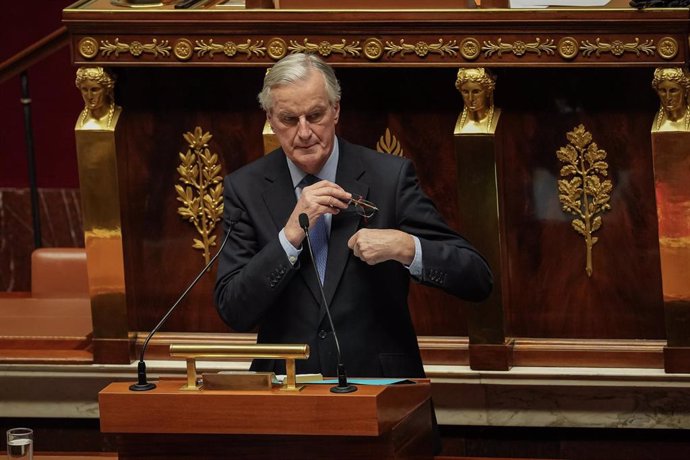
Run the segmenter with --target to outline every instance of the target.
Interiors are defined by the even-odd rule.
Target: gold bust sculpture
[[[75,84],[80,91],[85,104],[85,106],[80,115],[77,126],[82,129],[110,129],[119,112],[122,109],[114,104],[114,95],[115,77],[107,72],[101,67],[82,67],[77,70]]]
[[[482,68],[461,68],[458,72],[455,85],[462,97],[464,105],[458,128],[464,133],[487,133],[492,132],[497,114],[494,105],[493,95],[495,87],[496,78],[489,70]]]
[[[690,90],[690,79],[688,73],[685,69],[678,67],[673,68],[657,68],[654,73],[652,85],[658,96],[660,101],[660,107],[655,119],[653,131],[690,131],[690,115],[688,112],[688,97]]]

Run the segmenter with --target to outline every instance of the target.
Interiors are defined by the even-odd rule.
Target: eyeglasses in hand
[[[369,219],[373,217],[378,210],[379,210],[374,203],[366,200],[360,195],[352,195],[352,198],[349,200],[348,205],[353,206],[357,214],[365,219]]]

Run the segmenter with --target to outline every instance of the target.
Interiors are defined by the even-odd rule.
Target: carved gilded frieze
[[[504,53],[509,52],[516,56],[522,56],[527,53],[535,53],[540,56],[543,53],[550,55],[555,55],[556,46],[553,39],[545,39],[542,43],[542,39],[537,37],[534,41],[529,43],[519,40],[512,43],[504,43],[501,38],[498,38],[495,43],[492,41],[485,41],[481,49],[486,57],[490,57],[495,54],[500,57]]]
[[[610,196],[613,186],[610,179],[605,179],[608,175],[608,164],[605,160],[607,155],[593,140],[592,135],[581,125],[566,134],[569,144],[557,150],[557,159],[564,164],[560,171],[560,176],[564,178],[558,181],[559,197],[562,206],[562,210],[575,216],[571,223],[573,229],[585,239],[586,249],[586,264],[585,271],[590,278],[593,272],[592,250],[599,238],[591,235],[602,227],[602,213],[610,209]]]
[[[460,48],[460,52],[462,57],[468,60],[474,60],[480,56],[481,52],[481,46],[479,42],[476,38],[466,38],[461,41]]]
[[[211,247],[216,246],[216,237],[213,232],[221,218],[223,210],[223,189],[221,168],[217,154],[211,152],[208,147],[208,143],[213,136],[208,132],[204,133],[198,125],[193,131],[182,134],[189,147],[186,153],[179,153],[180,163],[177,169],[179,179],[183,185],[176,184],[177,200],[183,204],[176,210],[182,218],[193,224],[200,238],[194,238],[192,248],[202,250],[206,263],[210,260]]]
[[[194,50],[200,58],[206,56],[213,59],[215,54],[221,52],[228,57],[235,57],[238,53],[243,54],[249,58],[253,56],[264,56],[266,53],[266,47],[263,46],[263,40],[255,41],[248,39],[243,43],[236,43],[232,41],[227,41],[223,43],[215,43],[212,38],[207,41],[201,40],[197,40]]]
[[[359,57],[361,53],[362,49],[360,45],[360,41],[353,41],[349,43],[343,38],[340,43],[333,43],[324,40],[317,42],[311,42],[308,38],[304,38],[301,43],[296,40],[291,40],[288,49],[292,54],[297,53],[317,53],[323,57],[327,57],[332,54],[348,55],[354,57]]]
[[[610,53],[615,56],[621,56],[627,52],[635,53],[638,56],[643,53],[649,56],[654,55],[656,48],[653,40],[645,40],[642,44],[638,37],[632,42],[626,43],[620,40],[614,40],[610,42],[606,42],[597,37],[593,42],[586,40],[581,43],[580,48],[582,55],[588,57],[592,55],[600,56],[601,53]]]
[[[425,57],[429,54],[434,54],[454,56],[458,55],[459,48],[456,40],[451,40],[447,42],[442,38],[439,38],[438,42],[434,43],[428,43],[424,41],[419,41],[413,44],[409,43],[405,43],[405,39],[400,39],[398,44],[391,41],[386,41],[385,51],[388,56],[392,57],[399,53],[402,56],[412,53],[421,58]]]
[[[661,57],[665,59],[672,59],[677,56],[678,50],[678,42],[674,38],[670,37],[664,37],[659,40],[658,47],[658,52]]]
[[[477,37],[441,37],[428,40],[420,40],[414,37],[400,37],[384,39],[375,37],[328,39],[316,39],[303,37],[274,37],[265,39],[236,37],[232,40],[209,38],[191,40],[184,37],[174,38],[172,47],[169,40],[158,38],[124,41],[118,37],[100,40],[90,37],[81,38],[77,46],[80,55],[90,61],[98,56],[119,59],[125,59],[121,55],[129,55],[136,58],[147,54],[161,59],[168,58],[182,61],[212,59],[222,53],[226,58],[248,59],[268,57],[275,62],[289,53],[314,53],[326,58],[335,55],[352,59],[366,59],[371,61],[383,58],[393,61],[411,56],[422,60],[432,55],[444,58],[457,58],[458,62],[474,61],[478,59],[489,61],[509,54],[516,58],[529,60],[530,55],[541,60],[552,58],[569,61],[577,57],[586,58],[604,58],[609,54],[613,60],[627,54],[648,57],[657,57],[666,61],[676,58],[680,50],[677,40],[672,37],[649,38],[581,37],[536,37],[524,40],[509,40],[504,37],[487,38]]]
[[[287,54],[287,44],[283,39],[279,38],[273,38],[268,41],[267,50],[268,48],[268,54],[271,58],[275,60],[279,60]]]
[[[557,47],[558,53],[563,59],[570,60],[577,56],[579,52],[579,42],[575,38],[571,37],[564,37],[559,40]]]
[[[99,51],[99,48],[97,40],[91,37],[85,37],[80,40],[77,46],[80,54],[85,58],[90,59],[96,57]]]
[[[101,41],[100,50],[102,55],[107,56],[113,55],[117,57],[122,53],[129,53],[135,57],[145,54],[151,54],[157,57],[160,56],[168,57],[171,53],[171,47],[168,40],[162,40],[159,42],[155,37],[148,43],[144,43],[135,40],[129,43],[122,42],[116,37],[112,43],[108,40]]]
[[[368,59],[372,60],[376,60],[380,58],[383,54],[384,50],[383,44],[380,39],[374,38],[369,38],[364,41],[363,48],[364,54]]]
[[[186,60],[190,59],[193,55],[194,49],[192,42],[187,39],[184,38],[177,40],[173,46],[173,52],[175,56],[180,60]]]

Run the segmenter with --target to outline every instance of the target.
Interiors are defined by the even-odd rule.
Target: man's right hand
[[[322,180],[310,186],[303,188],[299,199],[285,226],[285,236],[290,243],[296,248],[300,247],[305,236],[304,232],[299,223],[299,215],[304,213],[308,216],[310,227],[315,223],[318,218],[325,214],[337,214],[343,209],[347,208],[352,195],[337,184],[326,180]]]

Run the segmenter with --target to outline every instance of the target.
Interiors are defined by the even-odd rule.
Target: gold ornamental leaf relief
[[[504,52],[509,52],[517,56],[522,56],[528,53],[535,53],[540,56],[543,52],[548,55],[554,55],[557,48],[553,39],[546,39],[542,42],[541,38],[537,37],[534,42],[529,43],[519,40],[512,43],[504,43],[501,38],[498,38],[495,43],[491,41],[485,41],[482,47],[485,57],[490,57],[494,54],[500,57]]]
[[[655,55],[656,47],[653,40],[649,39],[641,43],[639,38],[635,38],[635,41],[626,43],[620,40],[614,40],[610,43],[604,42],[598,37],[592,42],[586,40],[581,43],[580,50],[584,56],[590,57],[593,54],[599,57],[601,53],[610,53],[615,56],[622,56],[625,52],[630,52],[634,53],[638,56],[643,53],[649,56]]]
[[[380,138],[376,145],[376,150],[382,153],[386,153],[391,154],[397,156],[403,156],[404,154],[403,148],[397,138],[391,133],[389,128],[386,128],[385,134],[382,136]]]
[[[209,39],[208,42],[201,40],[196,40],[194,49],[199,57],[207,56],[212,59],[216,53],[222,53],[228,57],[233,57],[239,54],[244,54],[249,59],[253,56],[261,57],[265,55],[267,50],[263,44],[263,40],[259,40],[253,43],[250,38],[243,43],[237,43],[230,41],[223,43],[214,43],[213,39]]]
[[[213,136],[208,132],[204,132],[200,127],[196,127],[193,132],[187,132],[182,135],[189,147],[185,153],[179,153],[180,164],[177,168],[179,180],[184,185],[176,184],[177,200],[183,204],[176,211],[185,220],[189,221],[195,228],[200,237],[193,239],[192,248],[202,250],[207,264],[210,259],[210,249],[216,245],[216,237],[212,234],[221,218],[223,210],[223,191],[221,171],[218,155],[209,150],[208,143]]]
[[[322,41],[318,43],[309,42],[308,38],[304,38],[302,43],[291,39],[288,49],[291,54],[298,53],[317,53],[323,57],[327,57],[333,53],[345,56],[349,55],[355,57],[359,57],[362,50],[359,40],[348,43],[343,38],[340,43],[332,43],[328,41]]]
[[[457,56],[459,51],[459,47],[456,40],[451,40],[447,42],[441,37],[437,43],[427,43],[423,41],[419,41],[414,44],[406,43],[404,39],[400,39],[398,44],[391,41],[386,41],[385,50],[388,56],[392,57],[399,53],[401,57],[409,53],[413,53],[422,59],[429,54],[438,54],[442,56],[448,55],[451,56]]]
[[[560,148],[556,153],[558,160],[565,165],[561,167],[560,176],[564,178],[558,181],[559,198],[563,211],[576,216],[571,223],[574,230],[585,238],[586,252],[586,264],[585,271],[590,278],[593,272],[592,257],[592,249],[599,239],[591,235],[602,227],[603,222],[601,214],[610,209],[610,195],[613,188],[611,180],[606,178],[608,174],[608,165],[605,160],[607,155],[605,151],[599,148],[591,135],[582,124],[566,134],[569,144]]]
[[[102,55],[109,56],[112,54],[118,58],[120,53],[129,53],[133,56],[138,57],[144,54],[151,54],[156,57],[161,56],[165,57],[169,56],[172,48],[169,44],[169,40],[161,40],[159,44],[157,39],[153,38],[150,43],[142,43],[136,40],[131,42],[132,43],[121,42],[119,38],[115,38],[112,44],[109,40],[105,40],[101,41],[100,50]]]

